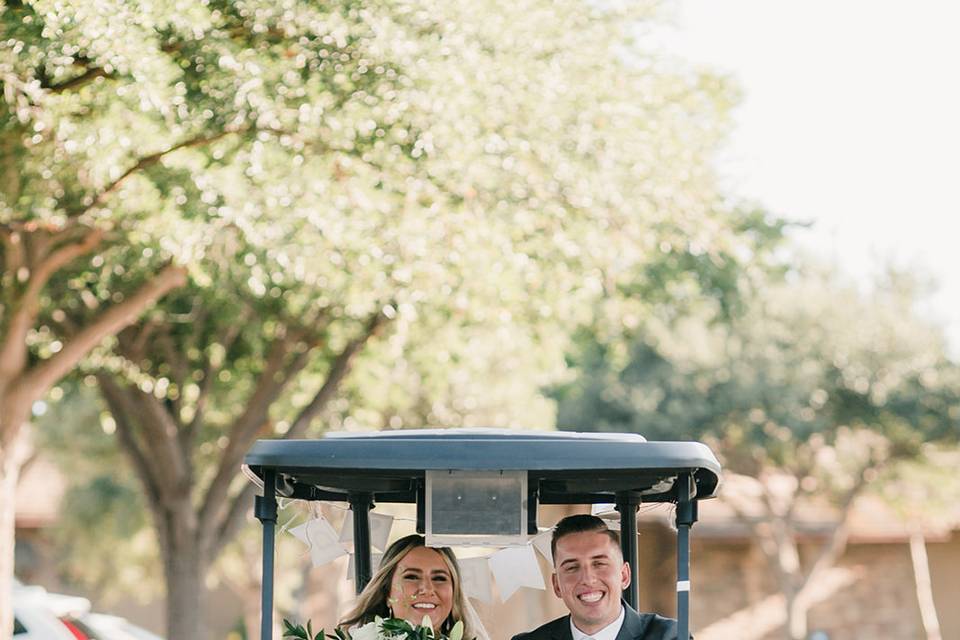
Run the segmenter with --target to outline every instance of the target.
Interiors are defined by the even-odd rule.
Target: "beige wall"
[[[898,542],[850,544],[839,564],[836,580],[821,589],[820,601],[810,609],[809,630],[826,630],[831,640],[912,640],[924,637],[908,543]],[[698,640],[728,640],[732,629],[736,629],[738,640],[780,640],[783,636],[783,601],[778,597],[774,580],[763,556],[749,540],[695,540],[693,546],[693,596],[692,629],[709,631],[698,635]],[[960,638],[960,534],[955,532],[951,540],[928,542],[928,554],[936,607],[944,640]],[[801,548],[804,561],[809,563],[817,549],[816,545],[808,544]],[[664,547],[663,556],[673,555],[669,547]],[[665,584],[663,598],[671,597],[665,593],[670,584]]]

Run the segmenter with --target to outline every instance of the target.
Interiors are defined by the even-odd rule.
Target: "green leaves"
[[[421,625],[415,626],[405,620],[394,618],[383,619],[378,617],[375,622],[368,623],[357,629],[349,636],[355,639],[362,638],[366,640],[462,640],[464,626],[462,621],[458,621],[453,627],[449,636],[435,633],[427,616]],[[339,628],[334,629],[334,634],[325,634],[323,630],[314,635],[310,620],[305,627],[299,624],[293,624],[289,620],[283,619],[283,637],[298,640],[348,640],[348,636]]]
[[[730,471],[751,475],[774,469],[794,475],[821,495],[842,494],[859,469],[921,454],[922,444],[934,440],[958,442],[950,406],[960,395],[957,365],[949,361],[936,331],[913,311],[914,296],[881,291],[869,295],[856,292],[829,273],[810,267],[804,273],[794,272],[789,281],[768,275],[764,286],[744,296],[742,309],[733,317],[691,314],[670,324],[649,323],[627,346],[585,335],[573,363],[582,371],[579,380],[557,388],[560,426],[573,429],[590,425],[599,430],[633,430],[653,439],[705,439],[715,447]]]
[[[305,628],[299,624],[293,624],[287,619],[283,619],[283,638],[289,638],[297,640],[347,640],[346,635],[339,628],[335,629],[333,634],[326,634],[323,629],[314,634],[312,630],[312,622],[308,620]]]
[[[142,434],[149,414],[159,439],[174,437],[184,446],[164,447],[144,440],[142,461],[185,476],[171,485],[193,505],[205,504],[204,492],[229,480],[237,458],[253,438],[311,433],[320,428],[423,425],[551,425],[554,406],[539,390],[564,372],[569,332],[596,319],[610,335],[638,326],[659,308],[695,306],[704,296],[727,299],[740,286],[739,258],[757,244],[719,193],[710,163],[726,122],[730,91],[722,83],[667,67],[636,42],[635,20],[650,20],[655,2],[632,3],[630,8],[571,0],[514,3],[435,0],[359,3],[355,0],[127,3],[116,0],[64,0],[12,6],[1,18],[8,37],[0,58],[6,88],[0,101],[0,220],[54,231],[73,225],[105,234],[95,254],[65,266],[46,288],[33,356],[41,359],[67,343],[66,326],[83,327],[139,283],[147,283],[171,260],[188,268],[190,281],[90,358],[86,370],[106,372],[147,410],[129,413]],[[212,518],[231,511],[219,507],[231,489],[203,510]],[[365,331],[382,313],[387,330]],[[157,448],[178,459],[158,464]]]

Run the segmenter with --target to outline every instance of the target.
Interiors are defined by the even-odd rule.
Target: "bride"
[[[376,617],[405,619],[415,626],[421,624],[425,616],[429,618],[433,628],[440,633],[448,635],[456,622],[462,621],[464,626],[463,639],[490,640],[478,616],[462,590],[459,566],[453,553],[448,547],[434,548],[427,547],[422,536],[414,534],[397,540],[385,551],[380,567],[360,594],[354,607],[341,619],[338,626],[345,631],[374,621]]]

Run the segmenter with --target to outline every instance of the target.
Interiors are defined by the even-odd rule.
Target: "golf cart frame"
[[[592,504],[615,504],[620,514],[622,552],[631,569],[631,580],[623,598],[636,609],[638,602],[637,508],[642,503],[672,503],[676,505],[677,549],[677,615],[679,640],[689,640],[690,573],[690,529],[697,519],[699,500],[715,497],[721,480],[721,467],[709,447],[697,442],[649,442],[637,434],[548,432],[483,429],[446,429],[356,433],[333,433],[316,440],[259,440],[243,460],[256,483],[263,485],[263,495],[255,497],[255,514],[263,526],[263,563],[261,640],[272,640],[274,553],[278,497],[348,503],[353,513],[355,583],[358,594],[372,576],[369,513],[376,503],[408,503],[417,505],[417,532],[427,532],[428,477],[439,472],[522,472],[526,488],[526,535],[537,535],[537,505]]]

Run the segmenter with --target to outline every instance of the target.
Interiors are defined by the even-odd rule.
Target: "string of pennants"
[[[551,543],[552,529],[546,529],[529,538],[525,545],[504,547],[486,556],[458,558],[463,590],[467,596],[486,603],[493,603],[493,579],[496,584],[501,601],[506,601],[521,587],[544,590],[546,586],[535,552],[540,554],[552,567]],[[306,522],[287,531],[307,546],[314,567],[326,564],[344,556],[349,556],[348,579],[354,579],[354,555],[351,551],[353,539],[352,511],[348,511],[339,532],[319,512]],[[376,570],[388,544],[395,517],[370,511],[369,515],[372,568]],[[619,522],[607,521],[611,529],[619,529]],[[603,505],[594,505],[594,513],[600,512]]]

